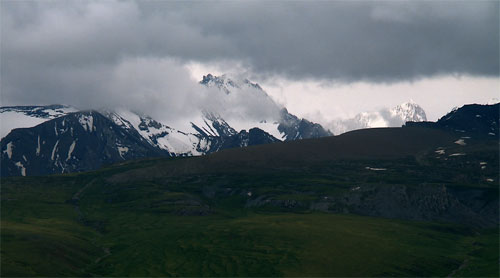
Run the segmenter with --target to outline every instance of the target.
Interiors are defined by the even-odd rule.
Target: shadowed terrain
[[[2,179],[1,227],[2,231],[2,276],[455,276],[498,276],[499,175],[498,105],[490,106],[466,106],[447,115],[435,123],[409,123],[405,127],[358,130],[337,136],[224,150],[206,156],[183,158],[156,158],[128,161],[90,172],[37,177],[14,177]],[[477,124],[463,124],[464,119],[470,118]]]
[[[358,130],[339,136],[226,150],[206,156],[189,158],[147,159],[121,163],[94,172],[40,177],[13,177],[2,180],[2,276],[278,276],[447,276],[498,276],[498,143],[497,139],[479,138],[437,128],[407,127],[397,128]],[[456,144],[463,137],[465,144]]]

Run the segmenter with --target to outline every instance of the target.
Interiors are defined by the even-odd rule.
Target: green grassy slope
[[[95,241],[99,235],[93,228],[82,225],[78,220],[78,214],[73,207],[66,202],[79,187],[72,178],[50,178],[13,178],[6,181],[2,179],[1,234],[1,276],[37,276],[41,274],[48,276],[77,276],[85,274],[81,270],[98,257],[102,252],[101,248],[96,245]]]
[[[292,213],[239,211],[229,210],[225,213],[215,213],[209,216],[177,215],[161,210],[151,209],[144,205],[151,201],[145,197],[107,205],[89,195],[82,206],[87,224],[83,226],[70,203],[45,209],[43,204],[30,201],[10,201],[2,208],[2,276],[29,276],[34,275],[65,276],[95,275],[100,276],[321,276],[444,276],[451,273],[467,260],[469,265],[460,272],[475,275],[495,276],[499,273],[495,267],[499,253],[491,246],[497,246],[498,231],[490,231],[484,235],[465,227],[457,225],[393,220],[358,216],[317,213]],[[5,210],[16,206],[16,215],[12,218]]]
[[[205,157],[172,160],[156,159],[127,162],[92,172],[58,176],[2,179],[1,228],[1,276],[289,276],[476,276],[499,277],[498,227],[465,220],[469,212],[452,202],[457,198],[473,204],[495,204],[498,200],[498,182],[488,182],[486,178],[498,179],[498,142],[472,142],[465,147],[452,143],[456,135],[449,134],[438,139],[419,138],[414,134],[416,139],[403,138],[408,145],[401,144],[391,156],[382,156],[368,148],[351,157],[349,148],[354,150],[357,138],[302,141],[307,151],[297,150],[293,155],[281,157],[269,146],[227,151]],[[415,191],[425,199],[421,220],[405,220],[408,216],[387,214],[391,218],[369,217],[371,210],[382,215],[384,207],[363,208],[363,204],[391,203],[393,199],[382,199],[376,192],[404,192],[398,198],[410,198]],[[396,144],[399,130],[378,130],[370,142],[385,146]],[[299,148],[300,142],[289,144],[276,144],[282,153]],[[437,147],[445,147],[448,155],[440,156],[434,152]],[[415,206],[410,199],[393,207],[403,211],[402,205]],[[474,207],[484,216],[496,215],[489,210]],[[444,186],[455,195],[440,195]],[[385,171],[372,171],[365,167],[385,168]],[[468,153],[463,156],[447,156],[456,152]],[[487,168],[481,169],[479,162],[487,162]],[[344,198],[356,199],[343,203]],[[434,136],[434,131],[425,131]]]

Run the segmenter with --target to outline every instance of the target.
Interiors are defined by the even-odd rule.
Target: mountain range
[[[276,117],[256,119],[239,115],[226,120],[218,112],[203,110],[181,126],[182,131],[166,123],[158,121],[147,115],[125,109],[105,109],[82,111],[70,106],[61,105],[39,106],[13,106],[0,108],[2,138],[1,142],[2,176],[19,175],[39,175],[90,170],[99,168],[103,165],[125,160],[145,157],[166,156],[174,157],[204,155],[224,149],[293,140],[331,136],[331,132],[319,125],[291,114],[284,108],[279,108],[259,85],[248,80],[234,80],[224,75],[219,77],[207,74],[199,85],[221,91],[229,98],[237,94],[247,94],[252,97],[256,94],[261,97],[276,110]]]
[[[185,157],[146,158],[123,161],[138,152],[144,154],[157,149],[134,128],[129,133],[108,117],[95,111],[71,113],[18,133],[13,131],[2,144],[2,155],[11,156],[13,163],[27,165],[18,151],[19,142],[24,142],[50,166],[83,157],[107,155],[122,162],[81,173],[28,177],[2,177],[1,227],[2,235],[1,277],[45,276],[50,277],[194,276],[268,277],[272,276],[329,277],[498,277],[499,211],[499,104],[493,105],[467,105],[452,111],[435,122],[407,122],[404,127],[360,129],[339,135],[227,149],[204,155]],[[13,134],[25,135],[14,142]],[[44,147],[43,140],[56,143]],[[158,125],[145,121],[145,127]]]
[[[0,108],[1,136],[1,176],[13,176],[40,175],[75,172],[97,169],[105,165],[132,159],[151,157],[176,157],[205,155],[225,149],[294,140],[332,136],[333,134],[319,124],[297,117],[275,103],[259,85],[246,79],[234,79],[225,75],[219,76],[208,74],[199,82],[202,87],[223,93],[224,101],[230,102],[232,97],[262,98],[264,103],[273,108],[275,116],[249,117],[243,114],[224,117],[217,111],[201,110],[188,121],[181,124],[157,120],[148,115],[121,108],[112,109],[80,110],[74,107],[63,105],[35,106],[12,106]],[[375,127],[402,126],[407,122],[426,122],[425,111],[417,104],[411,101],[389,109],[373,112],[360,113],[352,119],[338,122],[335,129],[340,134],[348,130]]]

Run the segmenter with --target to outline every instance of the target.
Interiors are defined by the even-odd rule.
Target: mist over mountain
[[[408,102],[403,103],[392,108],[384,108],[377,111],[366,112],[358,113],[355,117],[348,119],[341,119],[333,121],[326,126],[332,130],[334,134],[341,134],[353,130],[366,128],[385,127],[399,127],[403,125],[407,122],[416,122],[427,121],[426,114],[422,107],[417,104],[412,100]]]
[[[10,123],[2,126],[2,175],[35,175],[74,172],[97,169],[103,165],[131,159],[164,156],[174,157],[181,156],[199,156],[225,149],[277,142],[328,136],[333,135],[320,125],[297,117],[273,101],[259,85],[246,79],[232,79],[225,75],[216,77],[208,73],[197,85],[201,95],[205,93],[210,95],[207,102],[193,107],[185,107],[188,112],[182,116],[166,119],[156,118],[147,113],[119,106],[81,111],[71,106],[60,105],[42,106],[18,106],[0,107],[0,121]]]

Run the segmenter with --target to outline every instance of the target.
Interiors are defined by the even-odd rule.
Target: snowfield
[[[42,106],[28,107],[0,107],[0,138],[4,138],[12,130],[18,128],[26,128],[33,127],[46,121],[65,115],[69,113],[78,111],[76,108],[68,106],[60,105],[61,106],[49,107]]]

